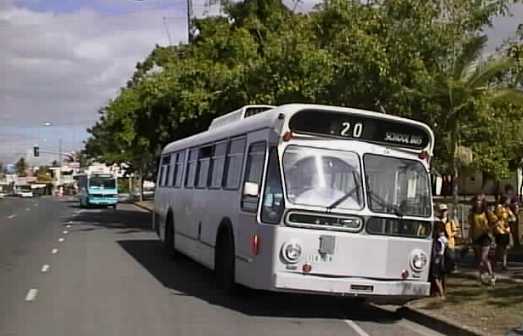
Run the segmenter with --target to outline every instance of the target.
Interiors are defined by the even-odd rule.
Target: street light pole
[[[188,42],[189,44],[192,43],[193,39],[193,34],[192,15],[192,0],[187,0],[187,6],[186,4],[187,10],[187,16],[188,36]]]
[[[62,140],[63,139],[59,138],[59,159],[58,163],[61,168],[62,165]]]
[[[188,38],[188,43],[190,44],[193,40],[194,36],[193,35],[193,26],[192,22],[193,10],[192,0],[187,0],[186,3],[187,26]],[[144,0],[134,0],[140,2]]]

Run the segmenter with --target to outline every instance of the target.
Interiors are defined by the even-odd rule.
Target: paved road
[[[440,335],[418,325],[401,319],[391,312],[367,305],[354,303],[346,299],[333,297],[288,295],[250,291],[238,298],[225,297],[215,288],[212,273],[201,266],[183,257],[175,261],[171,260],[164,254],[154,233],[150,231],[150,214],[131,205],[123,205],[116,211],[109,209],[80,210],[75,202],[59,201],[47,197],[28,200],[16,199],[0,200],[0,335],[40,336],[75,335],[138,335],[186,335],[190,336],[209,335],[289,335],[334,335],[338,336],[393,335]]]

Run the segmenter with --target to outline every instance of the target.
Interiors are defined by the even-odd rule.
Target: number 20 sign
[[[362,134],[363,130],[363,124],[360,122],[355,123],[351,124],[350,122],[344,122],[343,121],[342,126],[340,133],[341,136],[357,138],[360,138]]]

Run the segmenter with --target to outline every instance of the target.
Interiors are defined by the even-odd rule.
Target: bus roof
[[[228,123],[222,123],[222,121],[227,119],[228,114],[218,117],[221,121],[218,123],[214,122],[212,127],[208,130],[183,139],[172,142],[163,149],[162,154],[164,154],[190,147],[198,146],[225,138],[237,136],[256,130],[267,128],[273,128],[281,122],[281,116],[282,114],[287,125],[292,116],[301,111],[308,110],[343,113],[350,115],[358,115],[376,119],[393,121],[403,124],[416,126],[424,130],[428,136],[428,144],[424,150],[427,150],[429,155],[432,155],[434,143],[434,136],[432,130],[425,124],[414,120],[376,112],[359,109],[325,105],[307,104],[285,104],[242,119],[230,118]],[[238,114],[239,109],[230,113]]]

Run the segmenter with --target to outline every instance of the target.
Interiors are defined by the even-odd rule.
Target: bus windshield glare
[[[367,198],[369,207],[373,212],[395,214],[399,216],[412,216],[429,217],[431,214],[431,207],[428,174],[426,170],[419,161],[371,154],[366,154],[363,159],[367,186]]]
[[[332,208],[337,207],[347,209],[361,209],[363,204],[360,167],[357,153],[296,146],[290,146],[286,149],[283,159],[283,167],[288,199],[291,203],[305,205]]]

